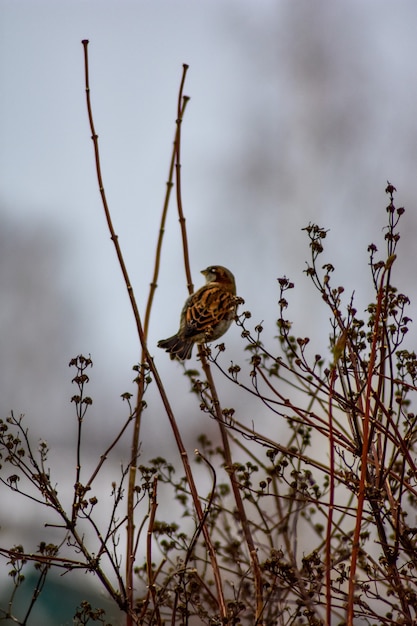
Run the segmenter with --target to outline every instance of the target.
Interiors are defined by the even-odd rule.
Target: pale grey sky
[[[130,385],[131,366],[138,358],[138,344],[132,315],[101,208],[85,106],[82,39],[89,38],[90,73],[95,123],[100,140],[103,174],[107,196],[139,304],[145,305],[174,131],[177,91],[184,61],[190,65],[185,91],[191,97],[183,127],[183,199],[187,220],[195,285],[201,284],[200,269],[215,262],[230,266],[236,276],[239,291],[257,321],[265,320],[270,337],[274,334],[277,294],[276,277],[287,274],[295,281],[293,316],[302,323],[313,318],[312,331],[325,327],[327,316],[302,273],[308,253],[306,237],[300,229],[312,220],[331,229],[327,246],[341,281],[360,294],[367,244],[383,234],[386,178],[399,187],[398,203],[406,205],[404,272],[410,277],[410,245],[414,247],[416,180],[414,175],[417,41],[415,36],[416,2],[354,1],[311,3],[307,1],[173,1],[149,2],[1,0],[0,99],[0,214],[13,219],[9,238],[32,224],[51,235],[62,252],[61,264],[49,268],[51,285],[55,278],[68,299],[71,320],[61,316],[69,353],[61,354],[64,363],[80,351],[93,354],[96,377],[115,398]],[[150,339],[157,361],[171,379],[173,366],[155,346],[157,339],[175,332],[179,314],[186,292],[175,203],[171,205]],[[19,387],[20,410],[43,411],[43,402]],[[232,359],[240,358],[239,332],[233,328],[228,335]],[[47,345],[51,340],[46,329],[38,330],[32,313],[27,322]],[[39,298],[39,319],[47,315]],[[25,344],[16,353],[25,354]]]

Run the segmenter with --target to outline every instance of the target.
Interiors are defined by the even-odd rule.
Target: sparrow
[[[233,274],[223,266],[211,266],[200,272],[206,277],[206,284],[187,298],[181,313],[179,331],[171,337],[159,341],[157,345],[170,353],[171,359],[177,358],[181,360],[190,359],[194,343],[210,342],[219,338],[228,330],[235,315],[237,304],[235,280]]]

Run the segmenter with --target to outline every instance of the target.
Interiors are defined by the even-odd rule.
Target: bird
[[[201,271],[206,280],[206,284],[189,296],[184,305],[181,313],[179,329],[177,333],[171,337],[159,341],[157,345],[170,353],[171,359],[185,360],[191,358],[194,343],[200,344],[218,339],[228,330],[236,313],[237,303],[235,280],[232,272],[223,266],[213,265]]]

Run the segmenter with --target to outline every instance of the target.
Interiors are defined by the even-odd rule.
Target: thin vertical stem
[[[205,375],[210,389],[211,399],[217,419],[222,439],[226,470],[229,476],[234,498],[235,500],[239,519],[248,549],[254,578],[256,603],[255,612],[255,625],[260,626],[263,622],[262,615],[264,610],[263,593],[263,584],[261,570],[259,564],[258,555],[252,535],[249,521],[247,517],[234,467],[227,429],[223,422],[223,416],[221,406],[212,375],[210,366],[204,353],[204,348],[200,346],[200,356]]]
[[[204,521],[204,515],[185,448],[172,410],[161,379],[147,348],[145,335],[136,301],[118,240],[114,230],[104,189],[101,171],[98,138],[94,125],[91,105],[89,79],[88,56],[88,40],[83,40],[85,75],[85,86],[88,115],[94,148],[97,178],[103,206],[108,226],[129,296],[144,357],[143,361],[149,368],[157,387],[174,435],[183,465],[199,522]],[[133,505],[131,501],[128,505],[128,526],[126,572],[126,587],[127,591],[126,606],[126,625],[130,626],[138,620],[134,612],[133,566],[135,561],[134,544],[134,527]],[[205,522],[202,529],[204,537],[210,557],[218,596],[219,610],[222,620],[226,620],[227,612],[224,598],[221,579],[214,548]],[[129,485],[134,485],[136,470],[137,449],[140,425],[140,411],[143,394],[139,388],[135,422],[135,429],[132,446],[131,467]],[[175,143],[175,152],[177,156],[179,138]],[[129,494],[134,492],[129,487]]]
[[[360,536],[364,506],[366,494],[366,480],[368,469],[368,459],[371,411],[372,385],[372,381],[376,359],[377,347],[379,339],[379,328],[382,309],[382,302],[384,290],[384,282],[386,270],[385,269],[382,275],[378,293],[373,332],[373,337],[368,366],[365,396],[365,403],[363,419],[363,442],[361,456],[361,469],[357,504],[356,521],[352,545],[352,551],[348,587],[347,612],[347,626],[353,626],[355,583],[357,564],[360,546]]]
[[[333,396],[335,383],[337,374],[336,363],[334,363],[331,375],[329,399],[329,471],[329,501],[327,525],[326,540],[326,620],[327,626],[331,626],[332,611],[331,592],[331,581],[332,553],[331,549],[332,543],[335,485],[335,448],[333,424]]]

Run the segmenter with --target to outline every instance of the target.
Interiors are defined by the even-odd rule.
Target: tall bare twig
[[[203,509],[197,492],[187,453],[177,426],[176,421],[161,379],[147,348],[145,335],[136,301],[117,236],[114,230],[106,197],[101,172],[98,138],[94,125],[91,105],[88,64],[88,40],[83,40],[84,53],[86,96],[88,114],[94,147],[98,183],[107,222],[116,251],[117,256],[122,272],[130,300],[136,323],[139,338],[146,362],[157,386],[177,444],[199,521],[204,519]],[[126,586],[128,595],[127,602],[129,609],[127,613],[127,626],[131,625],[136,618],[133,611],[134,601],[133,576],[133,566],[135,558],[134,549],[134,523],[133,516],[129,510],[128,521],[128,538],[126,572]],[[207,528],[203,524],[203,532],[212,564],[218,597],[220,615],[225,618],[227,613],[223,595],[223,590],[215,552]],[[132,476],[135,471],[136,458],[132,458]],[[176,154],[178,149],[179,141],[177,139],[175,148]]]

